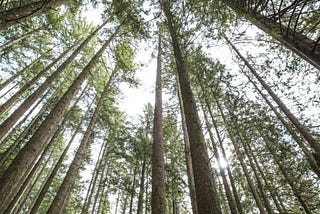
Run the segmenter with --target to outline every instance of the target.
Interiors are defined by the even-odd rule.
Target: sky
[[[148,103],[154,104],[154,92],[156,73],[156,60],[150,57],[156,48],[151,45],[144,43],[137,51],[136,60],[137,64],[142,64],[143,66],[138,69],[136,73],[135,77],[139,80],[140,84],[138,88],[130,88],[126,83],[120,84],[120,89],[122,93],[122,99],[119,100],[119,108],[127,114],[129,118],[136,119],[142,114],[144,106]],[[89,8],[88,10],[82,13],[82,16],[86,18],[88,22],[97,25],[101,23],[100,15],[102,12],[102,8]]]

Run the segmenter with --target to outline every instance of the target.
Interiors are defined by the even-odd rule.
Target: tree
[[[118,27],[117,29],[111,36],[104,44],[96,54],[86,66],[81,73],[69,88],[68,90],[59,101],[46,119],[39,128],[33,135],[30,139],[28,144],[22,149],[6,171],[4,173],[1,177],[0,180],[3,185],[0,194],[1,202],[0,206],[2,211],[6,207],[8,202],[11,200],[11,196],[14,191],[19,185],[20,180],[24,175],[28,166],[33,164],[39,153],[45,144],[48,138],[52,135],[58,124],[63,117],[65,111],[72,99],[88,76],[91,69],[93,68],[104,51],[109,45],[112,40],[117,34],[121,27]]]
[[[164,156],[163,134],[162,127],[162,84],[161,71],[162,73],[161,60],[162,60],[161,55],[162,50],[161,47],[161,35],[159,35],[158,49],[157,66],[157,74],[155,92],[155,97],[154,120],[153,134],[152,163],[152,214],[162,214],[166,213],[166,205],[165,184]]]
[[[195,185],[198,213],[222,213],[221,210],[216,192],[212,184],[211,173],[208,164],[208,155],[206,149],[198,115],[195,102],[188,78],[188,75],[185,67],[183,58],[175,28],[174,29],[173,17],[170,11],[170,5],[168,1],[161,2],[167,21],[167,26],[169,30],[176,63],[182,97],[184,110],[185,111],[188,134],[190,142],[192,161],[195,180]]]

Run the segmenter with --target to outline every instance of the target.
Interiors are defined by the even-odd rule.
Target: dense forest
[[[93,213],[180,214],[188,213],[199,214],[320,214],[320,1],[316,0],[107,0],[0,0],[0,214],[16,213],[83,214]],[[153,101],[145,104],[139,115],[129,116],[122,107],[134,108],[133,104],[124,102],[123,87],[134,90],[143,86],[147,82],[153,82]],[[151,79],[136,77],[146,68],[155,76]],[[141,102],[137,93],[135,103]]]

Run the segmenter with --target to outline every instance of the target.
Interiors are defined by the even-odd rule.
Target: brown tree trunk
[[[264,202],[264,205],[268,213],[269,214],[274,214],[273,209],[267,196],[265,190],[267,187],[264,186],[259,175],[257,171],[257,167],[254,162],[253,159],[254,158],[250,155],[246,144],[249,143],[247,138],[241,134],[239,129],[237,128],[241,125],[240,124],[236,122],[235,124],[235,128],[234,128],[238,133],[239,138],[241,139],[240,141],[244,150],[244,152],[249,161],[249,164],[254,175],[258,189],[260,193],[260,198],[261,196]]]
[[[144,192],[145,180],[145,176],[147,157],[145,149],[144,148],[144,153],[142,165],[141,172],[140,181],[139,190],[138,201],[137,210],[137,214],[142,214],[143,208],[143,200]]]
[[[62,119],[66,111],[69,104],[80,88],[82,84],[87,78],[89,75],[91,70],[96,64],[98,60],[120,29],[120,25],[114,33],[105,43],[91,60],[82,71],[62,97],[42,124],[36,131],[33,135],[29,140],[25,147],[22,148],[17,156],[8,168],[0,178],[0,182],[2,185],[0,191],[0,210],[2,210],[10,200],[10,199],[16,190],[19,186],[20,181],[23,177],[25,173],[28,166],[32,165],[38,156],[42,149],[46,144],[47,140],[52,136],[58,125]]]
[[[80,52],[91,40],[98,32],[107,22],[106,20],[104,23],[91,33],[83,43],[62,63],[52,75],[48,77],[44,83],[17,108],[0,126],[0,137],[4,135],[16,122],[28,109],[38,98],[59,76],[71,63]]]
[[[165,214],[166,212],[165,174],[164,163],[164,151],[163,134],[162,119],[163,121],[162,114],[162,79],[161,75],[162,71],[161,62],[161,57],[162,53],[161,46],[161,36],[159,36],[158,52],[157,63],[157,73],[156,78],[155,97],[154,120],[153,135],[152,158],[152,193],[151,200],[152,210],[152,214]]]
[[[15,140],[5,151],[5,152],[0,155],[0,165],[1,167],[4,163],[13,152],[20,144],[23,138],[29,133],[30,129],[34,124],[38,124],[39,123],[39,119],[37,118],[41,118],[41,117],[49,105],[48,106],[49,102],[48,102],[43,106],[42,106],[38,113],[32,119],[28,124],[28,125],[23,128],[23,130]],[[43,96],[29,112],[24,118],[21,122],[18,123],[15,127],[3,140],[0,145],[0,148],[7,142],[11,139],[12,135],[16,134],[17,129],[21,129],[23,122],[24,124],[28,118],[29,120],[29,116],[33,113],[35,109],[39,108],[39,106],[46,96]]]
[[[86,194],[86,198],[85,199],[82,207],[81,214],[87,214],[92,198],[92,196],[94,192],[94,187],[97,182],[100,166],[101,168],[102,161],[105,155],[106,148],[106,144],[105,141],[103,145],[101,148],[99,153],[97,163],[96,161],[95,167],[93,171],[93,175],[92,175],[88,189]]]
[[[45,13],[52,9],[54,9],[67,2],[69,1],[67,0],[49,0],[51,1],[43,0],[39,0],[41,1],[34,2],[18,7],[10,9],[5,11],[1,11],[0,14],[1,19],[0,20],[0,30],[3,30],[11,26],[19,24],[30,19],[34,17]]]
[[[186,122],[185,115],[183,108],[182,98],[181,94],[180,87],[178,80],[177,79],[178,89],[177,88],[178,94],[179,104],[180,110],[182,127],[184,140],[185,152],[186,166],[187,170],[188,184],[189,192],[192,208],[192,210],[193,214],[198,214],[197,208],[196,193],[195,188],[194,175],[192,165],[192,160],[190,148],[190,144],[187,130],[187,126]]]
[[[198,213],[201,214],[222,214],[221,208],[219,202],[217,191],[213,186],[211,172],[209,165],[209,160],[203,135],[202,133],[200,120],[198,114],[194,97],[189,81],[189,79],[180,47],[175,26],[174,28],[173,18],[168,1],[163,1],[162,5],[167,21],[167,26],[169,30],[175,59],[182,96],[184,110],[186,118],[188,134],[189,137],[194,175]]]
[[[133,202],[136,191],[135,192],[136,184],[136,180],[137,172],[139,168],[138,162],[139,164],[138,158],[135,163],[135,165],[133,175],[133,180],[130,193],[130,200],[129,209],[129,213],[132,213],[133,209]]]
[[[218,151],[218,147],[214,139],[214,138],[209,121],[208,117],[206,113],[204,105],[201,105],[202,111],[204,116],[206,127],[208,131],[213,150],[214,154],[215,157],[218,164],[219,169],[222,179],[223,185],[227,199],[231,214],[237,214],[237,208],[233,199],[229,185],[227,179],[225,172],[225,168],[221,167],[220,160],[220,156]],[[201,79],[198,74],[197,78],[202,92],[204,102],[207,109],[212,119],[212,121],[214,117],[208,100],[208,94],[207,94],[203,83]],[[218,130],[216,123],[214,123],[214,126],[218,140],[219,144],[222,145],[222,139]]]
[[[41,28],[37,28],[39,29],[32,30],[32,31],[18,37],[13,39],[5,44],[0,46],[0,51],[1,51],[5,50],[9,48],[15,44],[27,38],[36,32],[41,30]]]
[[[225,38],[232,48],[237,54],[242,61],[243,61],[250,71],[253,74],[263,87],[269,94],[272,98],[278,105],[279,107],[296,128],[299,132],[305,139],[308,143],[311,148],[319,155],[320,155],[320,145],[318,141],[314,138],[306,127],[302,124],[300,122],[291,112],[269,86],[260,76],[254,68],[250,64],[241,54],[238,50],[229,40]]]
[[[110,85],[113,80],[113,75],[116,73],[113,71],[107,83],[106,84],[95,109],[91,118],[89,124],[83,137],[78,148],[73,160],[63,181],[56,195],[47,212],[49,214],[59,214],[63,212],[67,201],[67,197],[69,194],[78,173],[79,168],[83,160],[83,156],[89,147],[89,140],[91,139],[94,128],[102,107],[107,96]],[[112,37],[102,46],[102,47],[94,57],[91,62],[96,63],[98,59],[102,54],[105,49],[106,49],[110,42]]]
[[[258,160],[251,147],[251,144],[249,147],[247,144],[247,151],[249,152],[248,156],[249,154],[252,158],[254,162],[255,166],[259,172],[263,181],[264,182],[266,187],[270,193],[270,195],[276,206],[279,213],[288,213],[288,211],[283,209],[278,201],[277,196],[276,198],[277,192],[273,190],[270,183],[267,178],[266,179],[265,173],[262,169]],[[263,165],[263,162],[260,163]]]
[[[26,189],[28,185],[36,173],[43,160],[44,160],[52,146],[56,138],[60,133],[59,131],[56,131],[53,137],[50,141],[46,146],[40,157],[37,161],[37,163],[33,166],[29,166],[26,173],[27,176],[20,181],[24,183],[22,185],[17,192],[14,197],[8,205],[7,203],[7,207],[4,212],[5,213],[11,213],[14,208]]]

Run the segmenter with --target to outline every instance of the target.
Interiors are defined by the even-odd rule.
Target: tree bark
[[[1,51],[5,50],[9,48],[15,44],[29,37],[34,33],[41,30],[41,28],[37,28],[39,29],[32,30],[32,31],[18,37],[13,39],[12,40],[8,42],[3,45],[0,46],[0,51]]]
[[[3,30],[11,26],[13,26],[19,24],[32,18],[45,13],[52,9],[59,7],[59,6],[68,2],[68,0],[39,0],[41,1],[34,2],[18,7],[10,9],[5,11],[1,11],[0,14],[1,19],[0,20],[0,30]]]
[[[237,207],[238,212],[241,214],[243,214],[243,209],[241,204],[240,199],[235,183],[231,170],[230,166],[228,163],[227,168],[228,176],[229,178],[235,200]],[[219,145],[220,145],[223,156],[224,159],[227,160],[226,152],[224,146],[221,141],[219,141]],[[215,129],[218,134],[218,131],[216,125],[215,127],[216,123],[214,119],[211,110],[211,108],[209,108],[209,113]],[[217,105],[220,112],[222,112],[222,110],[220,107],[220,105],[217,98],[214,96],[213,96],[215,100]],[[222,115],[223,121],[225,121],[224,116],[225,115]],[[212,94],[214,94],[213,91],[212,87],[211,90]]]
[[[152,158],[152,193],[151,200],[152,210],[152,214],[166,214],[166,204],[165,181],[164,156],[163,130],[162,121],[163,123],[162,112],[162,75],[161,77],[162,70],[161,63],[162,59],[161,57],[162,53],[161,46],[161,36],[159,34],[157,65],[156,85],[155,90],[155,97],[154,120],[153,135]]]
[[[103,158],[105,155],[106,147],[106,143],[104,143],[100,150],[98,157],[98,159],[95,165],[95,167],[93,171],[93,174],[91,178],[89,186],[87,191],[85,200],[81,210],[81,214],[87,214],[91,201],[94,190],[94,185],[96,184],[98,177],[98,173],[102,163]]]
[[[143,199],[144,193],[145,179],[146,163],[147,159],[146,161],[146,153],[144,148],[144,153],[142,165],[141,172],[140,181],[139,190],[138,201],[137,210],[137,214],[142,214],[143,208]]]
[[[56,137],[60,134],[59,131],[56,131],[53,137],[50,141],[46,146],[40,157],[37,161],[37,163],[33,166],[29,166],[26,173],[26,178],[21,179],[21,182],[23,182],[22,186],[19,189],[11,201],[7,206],[9,206],[5,209],[4,213],[11,213],[20,198],[23,194],[27,187],[29,183],[32,179],[36,173],[43,160],[44,160],[52,146]]]
[[[209,135],[210,139],[213,149],[214,155],[218,164],[218,166],[222,180],[223,185],[224,189],[227,199],[229,208],[231,213],[233,214],[237,214],[238,212],[231,194],[231,192],[227,179],[225,172],[225,170],[222,166],[221,168],[220,160],[221,161],[217,146],[213,136],[212,130],[211,130],[208,118],[205,111],[204,106],[202,106],[202,109],[206,125]],[[216,129],[216,133],[218,137],[218,142],[219,140],[221,145],[222,143],[222,141],[219,133]],[[209,108],[209,104],[206,99],[206,104],[207,108]]]
[[[221,208],[219,202],[217,191],[213,186],[210,168],[208,164],[209,160],[203,135],[202,133],[200,120],[198,114],[194,97],[189,81],[189,79],[180,47],[176,30],[173,23],[173,18],[168,1],[163,1],[162,5],[167,21],[167,25],[171,38],[172,45],[174,53],[182,96],[184,110],[186,118],[188,134],[190,143],[191,152],[194,175],[198,213],[201,214],[222,214]]]
[[[190,148],[190,144],[187,130],[187,126],[184,112],[183,107],[180,85],[178,85],[178,95],[179,103],[182,125],[183,135],[184,139],[185,153],[186,164],[188,181],[189,192],[192,208],[192,210],[193,214],[198,214],[197,205],[196,195],[194,177],[193,169],[192,164],[192,160]],[[177,79],[177,84],[179,84],[179,82]]]

